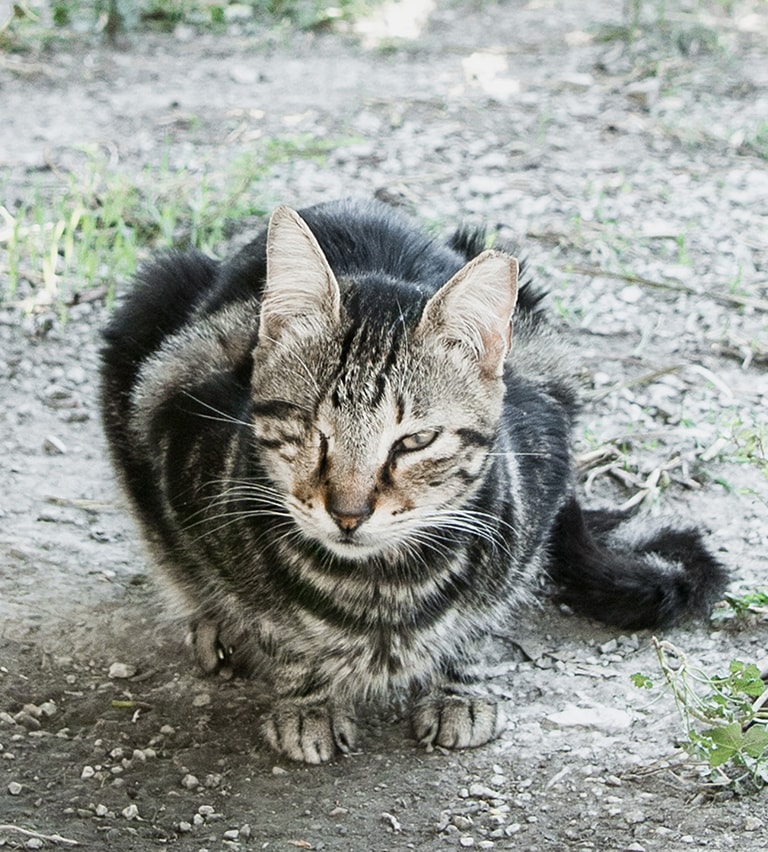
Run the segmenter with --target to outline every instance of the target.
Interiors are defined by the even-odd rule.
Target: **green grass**
[[[110,169],[103,156],[95,152],[86,153],[86,166],[78,173],[63,174],[57,187],[41,182],[27,193],[28,199],[13,210],[0,205],[0,270],[0,301],[18,301],[27,310],[43,305],[67,306],[90,290],[103,290],[108,302],[114,298],[116,283],[129,278],[141,258],[154,250],[196,248],[213,254],[223,247],[233,223],[267,213],[261,183],[274,164],[299,158],[321,157],[340,142],[298,136],[267,140],[246,155],[234,160],[225,171],[208,170],[199,172],[172,169],[167,161],[147,167],[135,177]]]

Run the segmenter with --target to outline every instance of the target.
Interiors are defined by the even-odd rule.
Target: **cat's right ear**
[[[324,329],[337,323],[340,315],[340,290],[334,274],[316,238],[302,218],[288,206],[281,206],[271,215],[267,238],[267,279],[261,303],[259,333],[259,341],[279,340],[286,332],[302,334]]]

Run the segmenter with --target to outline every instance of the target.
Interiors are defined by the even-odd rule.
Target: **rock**
[[[7,788],[8,792],[12,796],[18,796],[22,792],[23,786],[17,782],[13,781],[8,784]]]
[[[625,730],[629,728],[632,721],[630,715],[625,711],[607,707],[582,708],[571,706],[562,711],[551,714],[546,717],[549,722],[559,727],[582,727],[606,730]]]
[[[660,81],[658,77],[651,77],[637,81],[627,86],[625,90],[627,97],[643,110],[648,110],[655,104],[658,99],[660,91]]]
[[[19,725],[30,731],[36,731],[40,729],[41,725],[38,718],[23,710],[17,713],[13,716],[13,720]]]
[[[489,799],[500,799],[504,798],[504,794],[485,785],[474,783],[470,785],[468,792],[469,796],[474,798]]]
[[[192,790],[197,789],[200,785],[199,779],[195,776],[188,773],[181,778],[181,784],[184,788],[188,790]]]
[[[46,454],[51,455],[61,455],[66,454],[67,450],[66,445],[59,438],[54,435],[48,435],[43,442],[43,449]]]
[[[109,669],[108,675],[110,679],[127,679],[132,677],[137,673],[137,668],[133,665],[120,662],[114,662]]]
[[[231,66],[229,70],[231,79],[235,82],[244,85],[251,85],[258,82],[260,75],[258,69],[250,65],[240,64]]]

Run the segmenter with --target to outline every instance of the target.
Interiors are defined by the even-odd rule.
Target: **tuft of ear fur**
[[[334,274],[316,238],[302,218],[288,206],[281,206],[274,211],[269,221],[267,241],[267,279],[261,305],[259,336],[262,341],[277,340],[287,331],[310,330],[334,324],[338,320],[340,311],[340,291]]]
[[[457,343],[469,349],[476,356],[482,373],[494,377],[502,376],[504,360],[511,345],[511,320],[517,299],[518,262],[516,258],[496,250],[486,250],[460,269],[427,303],[417,332],[422,336],[432,335],[451,343]]]

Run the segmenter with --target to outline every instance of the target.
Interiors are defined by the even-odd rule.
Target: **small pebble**
[[[38,730],[42,727],[37,718],[23,710],[15,714],[13,718],[15,722],[30,731]]]
[[[110,679],[125,679],[133,677],[136,673],[137,670],[135,666],[120,662],[114,662],[109,669],[108,675]]]
[[[189,790],[197,789],[200,785],[199,779],[195,776],[188,773],[181,780],[181,785],[185,788]]]
[[[46,454],[51,455],[61,455],[66,454],[67,450],[66,445],[57,437],[53,435],[48,435],[43,442],[43,449]]]
[[[223,839],[230,841],[237,841],[240,833],[238,829],[228,829],[223,832]]]
[[[94,767],[89,765],[85,765],[81,772],[80,778],[83,780],[91,778],[95,775],[95,771]]]
[[[131,804],[124,808],[121,812],[123,817],[128,820],[133,820],[138,818],[139,814],[138,808],[135,804]]]
[[[288,771],[282,767],[278,766],[273,766],[271,772],[273,775],[278,776],[287,775]]]
[[[463,847],[467,848],[475,846],[475,841],[473,837],[466,835],[459,838],[459,844]]]
[[[485,785],[475,783],[470,785],[469,790],[469,796],[476,798],[487,799],[492,799],[503,798],[503,794]]]
[[[193,827],[192,824],[187,821],[181,821],[178,826],[180,833],[187,833],[191,832]]]
[[[16,796],[20,794],[23,788],[21,784],[17,782],[13,781],[8,784],[8,793],[12,796]]]
[[[764,822],[760,818],[753,816],[746,816],[744,823],[744,827],[746,831],[756,831],[764,826]]]

